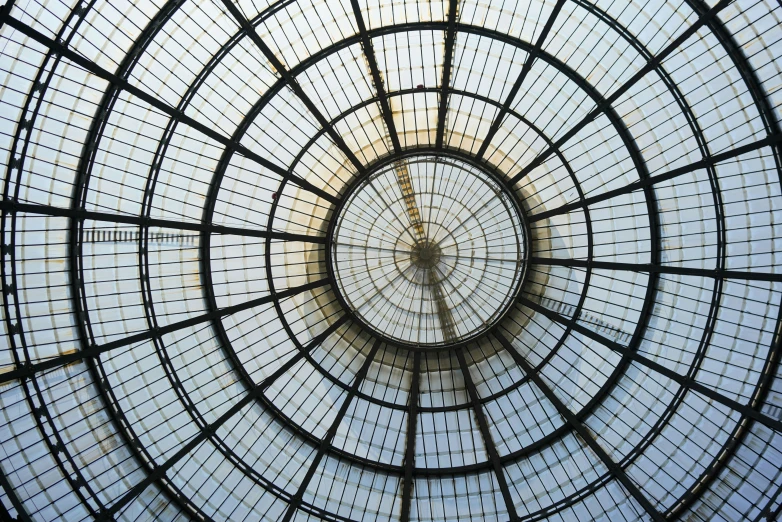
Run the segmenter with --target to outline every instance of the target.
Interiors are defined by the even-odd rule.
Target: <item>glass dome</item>
[[[767,521],[782,517],[782,371],[780,364],[782,274],[782,2],[771,0],[484,0],[274,0],[7,0],[0,10],[0,135],[2,139],[0,382],[0,520],[331,521]]]

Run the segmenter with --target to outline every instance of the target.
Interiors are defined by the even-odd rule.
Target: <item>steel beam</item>
[[[257,32],[235,3],[231,0],[222,0],[223,4],[239,25],[243,29],[273,67],[304,104],[307,109],[315,118],[321,126],[326,129],[331,138],[354,166],[359,173],[363,173],[365,168],[362,162],[357,158],[344,141],[341,135],[336,131],[301,87],[287,68],[260,37]]]
[[[111,420],[127,451],[134,457],[141,468],[148,469],[148,465],[153,459],[145,447],[140,442],[115,396],[99,358],[88,358],[85,363],[99,396],[105,407],[103,411]],[[87,300],[84,288],[83,265],[81,261],[82,245],[79,240],[83,224],[82,220],[70,219],[68,238],[70,285],[74,307],[75,325],[81,350],[91,346],[93,338],[89,318],[84,312],[87,307]],[[70,208],[77,209],[81,208],[92,165],[96,152],[96,147],[119,90],[113,85],[104,93],[91,121],[87,135],[83,142],[76,173],[76,182],[73,187]],[[115,74],[126,79],[129,72],[138,60],[138,50],[144,48],[158,32],[161,25],[177,11],[181,4],[180,0],[168,0],[148,23],[121,61]],[[210,521],[209,517],[181,492],[179,488],[166,479],[161,479],[157,486],[166,494],[174,506],[194,518]],[[53,39],[67,47],[74,36],[78,34],[78,28],[95,4],[95,0],[88,3],[76,4],[61,27],[73,27],[67,36],[60,34]],[[62,57],[50,48],[46,56],[55,56],[55,63],[51,68],[49,75],[40,85],[37,105],[29,118],[27,127],[32,129],[51,77]],[[16,162],[21,165],[25,160],[31,132],[29,132],[24,147]],[[35,96],[36,86],[28,94],[28,103]],[[79,17],[72,26],[71,23],[74,17]],[[46,67],[40,66],[39,75]],[[98,502],[99,508],[103,507],[103,502]],[[39,85],[37,76],[34,85]],[[20,120],[20,130],[24,120]],[[14,194],[13,199],[18,198],[18,194]]]
[[[0,200],[0,210],[7,212],[22,212],[49,216],[64,217],[79,220],[87,219],[118,224],[124,224],[142,227],[157,227],[200,232],[209,234],[236,235],[249,237],[268,238],[275,240],[290,241],[299,241],[320,244],[325,244],[325,237],[263,230],[258,230],[232,226],[216,225],[200,222],[186,222],[157,218],[149,218],[140,216],[81,210],[43,205]]]
[[[76,65],[83,68],[92,74],[135,96],[146,103],[180,122],[193,128],[213,140],[239,153],[280,176],[288,175],[289,179],[298,186],[334,204],[338,201],[338,198],[326,192],[300,177],[289,174],[286,169],[270,161],[237,142],[232,141],[212,128],[188,116],[183,112],[131,84],[126,80],[119,77],[61,43],[55,41],[13,17],[7,16],[6,23],[11,27],[42,45],[63,56]]]
[[[519,367],[524,371],[554,406],[561,415],[587,445],[599,458],[612,474],[644,509],[655,522],[664,522],[665,518],[651,503],[638,487],[627,475],[622,467],[617,464],[595,439],[589,430],[577,417],[557,396],[529,363],[518,353],[498,328],[494,334]]]
[[[779,145],[782,141],[782,134],[774,134],[752,143],[737,147],[731,150],[705,158],[684,166],[673,169],[668,172],[639,180],[619,188],[615,189],[571,203],[553,209],[528,216],[528,222],[535,222],[582,208],[619,196],[631,193],[678,177],[701,169],[705,169],[756,150],[766,147]]]
[[[529,51],[528,56],[517,78],[507,96],[502,106],[495,117],[476,155],[477,160],[482,158],[499,128],[520,88],[529,72],[535,60],[541,52],[542,46],[550,31],[556,18],[564,5],[565,0],[557,0],[557,1],[542,30],[533,48]]]
[[[449,7],[446,34],[444,46],[444,52],[443,69],[440,86],[440,99],[439,101],[435,148],[439,150],[443,148],[445,130],[445,122],[450,92],[450,83],[456,32],[456,19],[458,8],[458,0],[449,0]]]
[[[21,387],[32,411],[32,416],[53,461],[57,466],[86,511],[94,517],[105,503],[96,494],[92,483],[87,480],[75,460],[71,450],[55,422],[55,417],[48,407],[48,402],[38,380],[22,381]],[[9,190],[16,169],[17,178],[21,177],[35,122],[45,98],[46,91],[61,61],[61,56],[49,48],[32,82],[20,114],[10,151],[16,161],[9,162],[3,200],[18,197],[19,188],[18,179],[12,196]],[[1,229],[5,232],[6,218],[11,224],[9,248],[10,264],[3,264],[3,279],[7,278],[6,267],[10,265],[11,275],[10,293],[13,297],[13,309],[19,325],[22,325],[20,303],[15,281],[17,267],[14,247],[15,243],[16,216],[4,209]],[[55,38],[67,45],[77,33],[87,11],[92,8],[95,0],[69,10]],[[18,344],[12,335],[8,337],[17,368],[31,361],[28,337],[20,327]],[[9,299],[4,301],[6,319],[10,324],[12,315],[9,309]],[[4,23],[13,2],[9,2],[0,23]],[[107,414],[111,420],[117,420],[108,409]],[[77,320],[77,330],[81,333],[81,325]],[[24,357],[24,364],[20,360],[20,351]],[[71,289],[76,286],[71,278]],[[83,338],[78,338],[84,348]],[[131,454],[134,448],[128,447]],[[13,500],[13,492],[9,492]]]
[[[331,443],[351,403],[368,372],[370,366],[379,349],[381,342],[380,340],[376,340],[355,378],[338,412],[328,430],[318,446],[316,455],[312,462],[295,495],[291,501],[287,510],[283,518],[283,522],[289,522],[299,507],[305,493],[308,485],[315,473],[319,464],[329,448],[331,447]]]
[[[524,297],[519,297],[518,302],[562,325],[569,326],[576,332],[595,341],[620,354],[628,357],[634,361],[658,373],[682,386],[707,397],[741,414],[759,422],[772,430],[782,433],[782,421],[774,419],[747,405],[731,399],[712,389],[698,382],[694,378],[681,375],[661,364],[646,357],[583,326],[574,320],[560,315]]]
[[[152,483],[166,476],[167,472],[178,462],[201,444],[214,435],[218,429],[240,411],[262,395],[264,391],[280,377],[290,370],[305,356],[299,351],[270,375],[255,387],[212,423],[208,425],[167,460],[155,467],[153,472],[149,473],[145,478],[137,483],[123,496],[100,514],[99,520],[112,520],[117,513],[145,490]],[[348,320],[349,316],[344,315],[310,342],[306,347],[308,351],[313,349],[321,343],[338,328]]]
[[[707,25],[712,35],[718,40],[738,71],[752,98],[766,131],[769,136],[782,136],[782,128],[755,70],[751,66],[745,53],[734,37],[719,18],[712,18]],[[745,439],[753,423],[742,417],[735,427],[717,455],[688,489],[666,512],[666,516],[671,519],[677,517],[694,502],[710,489],[712,483],[720,474]],[[776,335],[767,355],[763,371],[758,379],[756,387],[748,404],[762,404],[770,387],[780,355],[780,337]],[[700,16],[707,12],[709,7],[704,0],[686,0],[687,4]],[[779,144],[771,146],[779,177],[782,183],[782,167]],[[713,325],[709,324],[709,333],[713,330]],[[725,232],[724,227],[720,231],[724,237]],[[720,300],[714,299],[712,307]],[[722,251],[723,257],[725,253],[723,247]],[[720,268],[724,267],[724,261]],[[717,215],[722,218],[722,214]]]
[[[229,315],[277,300],[287,298],[302,292],[328,285],[328,279],[324,278],[316,281],[265,296],[196,316],[161,327],[154,331],[146,331],[100,345],[96,345],[80,351],[58,356],[36,363],[28,364],[0,375],[0,384],[17,379],[25,379],[37,373],[73,363],[88,357],[93,357],[121,347],[144,341],[212,320],[216,320]]]
[[[358,0],[350,0],[361,38],[362,48],[368,64],[374,85],[376,90],[377,96],[395,153],[400,153],[402,149],[393,118],[393,114],[391,110],[389,101],[384,86],[383,78],[380,73],[371,39],[368,34],[367,28],[362,14]],[[333,128],[332,124],[329,121],[329,126]]]
[[[402,496],[400,522],[409,522],[411,509],[414,475],[415,451],[418,416],[418,410],[420,399],[421,352],[417,351],[414,354],[411,388],[409,399],[409,408],[407,420],[405,456],[403,462],[404,474],[402,484]]]
[[[673,96],[682,113],[685,117],[696,140],[699,150],[704,158],[710,158],[711,154],[706,140],[696,118],[683,95],[663,66],[658,66],[654,71],[661,79],[666,87]],[[686,390],[680,387],[663,412],[634,448],[619,462],[620,466],[625,467],[644,451],[661,432],[663,428],[677,409],[686,394]],[[577,4],[592,13],[618,33],[647,61],[653,58],[653,54],[620,24],[595,5],[585,0],[575,0]],[[700,342],[694,354],[693,363],[688,372],[688,376],[698,366],[694,363],[701,360],[710,339],[723,285],[723,279],[714,279],[713,291],[706,322]],[[713,166],[706,165],[705,170],[708,175],[715,207],[717,226],[717,268],[724,269],[724,229],[721,197],[717,189],[716,176]],[[620,371],[624,373],[625,363],[616,366],[614,373],[605,384],[617,381],[614,377]],[[597,393],[589,403],[597,404]],[[589,206],[582,206],[585,212],[589,211]],[[665,512],[666,519],[671,513]],[[661,264],[658,259],[654,264]],[[576,312],[573,317],[579,317]],[[634,349],[635,345],[629,347]]]
[[[4,25],[12,10],[16,1],[17,0],[7,0],[4,5],[0,9],[0,29]]]
[[[8,521],[32,522],[32,520],[12,486],[8,480],[4,472],[0,471],[0,487],[7,495],[13,507],[17,512],[17,517],[15,518],[10,517],[10,514],[5,506],[0,503],[3,508],[4,513],[0,513],[0,515],[6,516]]]
[[[782,273],[745,272],[743,271],[697,268],[692,268],[666,265],[644,264],[566,259],[531,257],[528,263],[555,266],[561,266],[573,268],[583,268],[651,273],[652,274],[665,274],[739,280],[776,282],[782,282]]]
[[[613,105],[617,100],[627,92],[648,73],[658,67],[665,59],[718,14],[734,0],[722,0],[713,7],[704,13],[675,39],[650,60],[626,82],[603,101],[554,143],[554,147],[549,147],[539,154],[534,160],[511,179],[511,185],[515,184],[540,165],[553,153],[554,148],[559,149],[585,127]]]
[[[486,417],[480,402],[480,398],[478,394],[477,389],[471,377],[464,355],[464,350],[456,350],[455,354],[458,360],[460,367],[480,431],[500,489],[511,522],[515,522],[519,521],[506,479],[504,473],[499,455],[491,435]]]

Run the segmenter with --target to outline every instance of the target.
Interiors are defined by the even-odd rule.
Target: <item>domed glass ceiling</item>
[[[0,518],[27,520],[632,521],[777,520],[782,513],[782,371],[779,365],[782,227],[782,3],[774,0],[325,1],[172,0],[168,1],[8,0],[0,10],[0,136],[2,140],[0,382]]]

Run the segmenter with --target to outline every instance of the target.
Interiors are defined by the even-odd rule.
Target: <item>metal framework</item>
[[[507,339],[501,332],[496,332],[496,337],[511,355],[515,361],[556,408],[559,413],[578,434],[581,438],[632,495],[650,516],[653,520],[661,521],[666,519],[654,507],[627,475],[621,467],[617,465],[594,438],[585,425],[580,421],[576,417],[537,373],[511,345]]]
[[[9,124],[6,175],[0,207],[4,336],[0,405],[7,413],[6,460],[0,461],[0,518],[120,520],[144,513],[163,518],[291,520],[300,513],[323,520],[461,518],[540,520],[557,513],[621,519],[774,519],[782,509],[779,486],[758,478],[774,464],[770,440],[782,430],[776,411],[779,368],[779,274],[773,258],[773,224],[782,169],[782,130],[769,91],[779,64],[767,42],[779,38],[782,4],[751,15],[732,1],[686,1],[678,25],[646,6],[650,18],[667,27],[655,41],[600,2],[558,0],[538,13],[490,5],[484,18],[456,0],[399,18],[354,1],[305,7],[282,0],[255,14],[234,2],[169,1],[138,28],[129,11],[110,15],[93,0],[71,8],[56,31],[36,19],[48,2],[6,3],[0,14],[4,59],[38,66],[33,75],[9,69],[4,94],[0,100],[20,115]],[[481,316],[506,277],[478,278],[476,266],[503,266],[504,230],[473,184],[445,190],[457,160],[502,187],[493,196],[512,200],[524,229],[521,290],[482,334],[455,342],[459,321]],[[402,314],[404,300],[420,330],[443,330],[439,342],[404,343],[382,330]],[[334,249],[336,216],[350,216],[369,248],[355,260]],[[35,451],[48,456],[37,465],[56,476],[46,501],[33,500],[22,463]],[[357,291],[386,296],[374,317],[359,314],[337,277],[338,268],[355,274]],[[693,77],[749,102],[704,114],[705,97],[691,87]],[[650,450],[707,441],[697,462],[649,462]],[[491,69],[495,43],[528,54],[517,76]],[[355,188],[391,164],[396,180],[373,188],[376,199],[354,206]],[[202,479],[208,500],[191,496],[207,457],[238,470],[230,477]],[[678,436],[669,427],[687,411],[710,421],[712,430]],[[609,472],[594,477],[560,455],[589,450]],[[524,469],[551,470],[566,469],[537,493]],[[103,23],[116,26],[116,42],[86,50]],[[754,458],[761,475],[747,474],[735,487],[724,480]],[[708,54],[729,73],[704,74],[695,58]],[[613,51],[629,65],[589,69],[586,56],[607,64]],[[397,271],[380,286],[370,275],[385,265]],[[231,489],[264,498],[246,509]],[[87,450],[69,434],[78,430],[96,440]],[[547,120],[546,107],[580,116]],[[165,443],[154,430],[180,422]],[[244,435],[268,444],[261,449],[238,442]],[[100,459],[113,471],[101,476],[92,465]],[[436,159],[413,167],[408,162],[427,154]],[[85,117],[83,129],[61,113]],[[669,381],[677,388],[647,398]],[[482,440],[485,458],[468,441]]]
[[[439,88],[440,96],[438,110],[435,148],[439,149],[443,148],[449,96],[453,62],[453,53],[456,37],[456,24],[458,9],[458,0],[449,0],[447,26],[444,47],[443,70]]]
[[[782,421],[771,418],[747,405],[735,401],[692,379],[684,377],[660,364],[645,357],[635,352],[630,352],[626,347],[609,340],[572,320],[558,315],[531,301],[521,298],[521,303],[560,323],[569,325],[575,331],[600,343],[617,352],[630,357],[635,361],[661,374],[679,384],[701,394],[751,418],[777,431],[782,427]]]
[[[608,97],[576,124],[571,127],[569,131],[556,141],[554,145],[560,147],[569,141],[601,114],[608,109],[637,83],[666,59],[672,53],[680,47],[702,27],[707,24],[716,17],[718,13],[730,4],[733,0],[722,0],[704,13],[675,39],[652,58],[628,80],[626,81]],[[553,149],[549,148],[542,152],[531,162],[518,173],[510,179],[515,184],[540,165],[553,153]]]
[[[529,52],[527,59],[526,59],[516,80],[507,95],[505,101],[495,117],[476,155],[477,158],[482,158],[496,134],[511,105],[515,99],[525,79],[529,73],[534,62],[538,57],[545,41],[556,19],[564,4],[564,0],[558,0],[541,31],[534,46]]]
[[[418,412],[420,397],[420,388],[421,356],[419,352],[415,352],[411,380],[411,387],[407,420],[405,441],[404,476],[402,488],[402,495],[401,512],[400,521],[406,522],[410,521],[411,499],[413,487],[413,474],[415,462],[415,446],[418,418]]]
[[[480,431],[481,435],[490,459],[494,473],[507,509],[511,521],[516,522],[519,518],[515,509],[513,499],[510,493],[508,486],[496,447],[491,435],[486,417],[478,401],[479,396],[462,351],[457,351],[456,354],[465,383]]]

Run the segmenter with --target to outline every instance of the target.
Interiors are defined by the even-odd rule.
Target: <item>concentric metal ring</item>
[[[7,2],[0,19],[7,158],[0,215],[2,300],[0,391],[4,458],[0,460],[1,518],[264,520],[444,520],[638,519],[747,520],[779,517],[780,355],[780,274],[775,249],[780,199],[779,51],[782,6],[762,1],[605,2],[584,0],[515,2],[255,2],[172,0],[164,2]],[[418,182],[441,178],[463,186],[494,187],[462,197]],[[473,252],[501,250],[500,266],[525,261],[504,273]],[[519,227],[493,243],[497,222]],[[498,198],[511,203],[486,216],[479,211]],[[385,256],[366,246],[383,240]],[[387,201],[363,196],[375,188]],[[420,198],[440,194],[438,205]]]
[[[334,214],[330,232],[329,265],[333,271],[338,291],[351,311],[374,333],[396,344],[429,347],[448,345],[476,337],[492,326],[508,310],[518,292],[524,274],[526,235],[519,207],[501,183],[488,173],[462,160],[440,155],[412,155],[403,160],[384,164],[348,190],[343,204]]]

